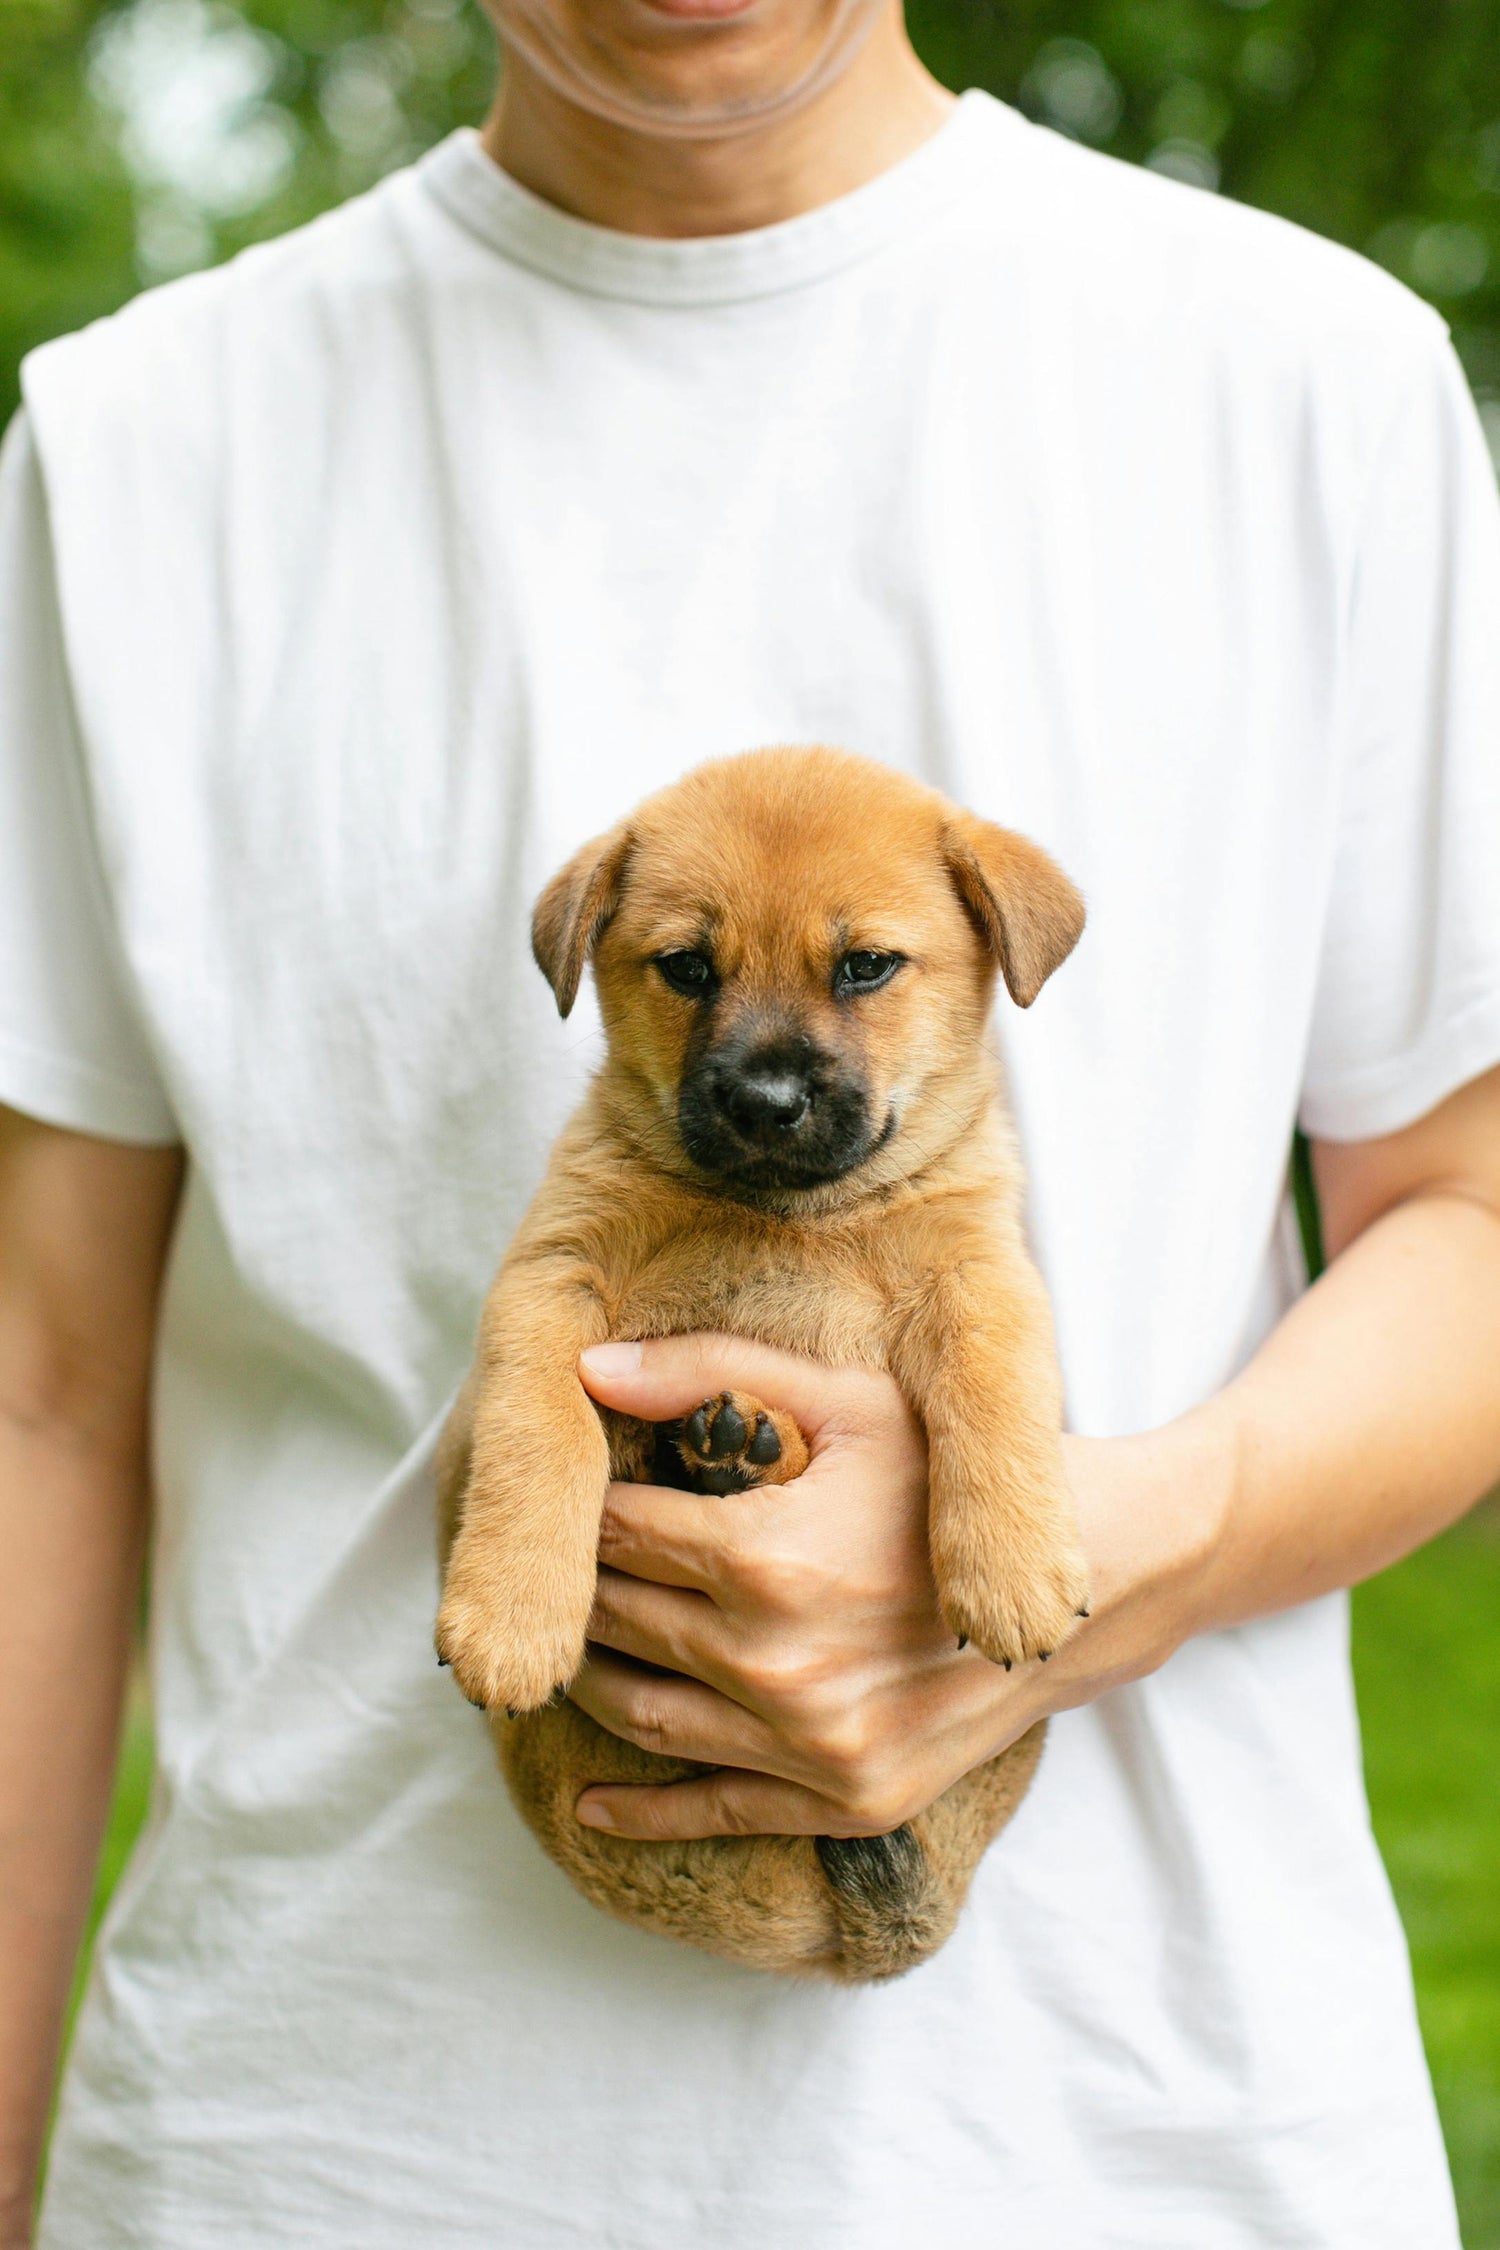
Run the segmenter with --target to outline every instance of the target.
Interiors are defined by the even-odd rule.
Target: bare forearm
[[[63,2012],[107,1804],[145,1528],[148,1403],[158,1295],[183,1173],[183,1154],[174,1148],[136,1148],[70,1132],[0,1107],[0,2250],[20,2250],[30,2240],[33,2181],[54,2074]]]
[[[56,2068],[62,2022],[110,1792],[143,1540],[144,1504],[139,1466],[0,1416],[0,1548],[6,1560],[0,1583],[0,2250],[29,2242],[35,2174]]]
[[[1359,1235],[1290,1311],[1237,1381],[1166,1437],[1168,1443],[1204,1447],[1227,1463],[1224,1510],[1196,1592],[1199,1630],[1270,1612],[1359,1581],[1436,1535],[1500,1477],[1500,1225],[1493,1211],[1462,1195],[1434,1191],[1399,1204]]]

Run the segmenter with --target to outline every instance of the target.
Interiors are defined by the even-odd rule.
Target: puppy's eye
[[[872,992],[890,981],[902,964],[904,957],[897,953],[871,950],[856,950],[847,954],[839,964],[834,979],[835,991],[842,994]]]
[[[691,950],[679,950],[656,957],[656,965],[663,978],[673,990],[686,997],[697,999],[705,997],[715,989],[717,982],[711,961],[704,954]]]

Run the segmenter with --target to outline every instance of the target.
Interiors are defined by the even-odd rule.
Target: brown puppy
[[[930,1954],[949,1935],[981,1852],[1018,1803],[1036,1764],[1042,1729],[958,1782],[923,1815],[884,1839],[756,1838],[646,1844],[581,1827],[573,1806],[589,1782],[667,1780],[700,1770],[626,1745],[556,1695],[583,1663],[606,1483],[668,1474],[708,1491],[790,1480],[808,1460],[796,1426],[742,1397],[708,1402],[670,1436],[596,1408],[578,1381],[577,1355],[590,1344],[703,1330],[737,1333],[837,1366],[890,1370],[926,1429],[930,1458],[929,1547],[942,1610],[955,1635],[1006,1666],[1053,1651],[1087,1602],[1086,1579],[1060,1461],[1060,1393],[1048,1304],[1020,1231],[1018,1165],[986,1029],[997,971],[1025,1007],[1081,935],[1082,901],[1044,852],[893,771],[826,748],[761,751],[703,766],[578,853],[544,891],[533,918],[534,951],[566,1016],[592,956],[609,1051],[504,1262],[484,1310],[476,1363],[444,1435],[438,1468],[445,1577],[437,1645],[468,1698],[491,1711],[502,1763],[519,1807],[551,1855],[595,1903],[638,1924],[765,1968],[858,1981],[894,1975]]]

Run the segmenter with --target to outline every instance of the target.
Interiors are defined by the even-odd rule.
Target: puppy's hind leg
[[[727,1391],[705,1401],[678,1425],[668,1426],[671,1443],[694,1491],[720,1495],[762,1486],[787,1484],[802,1474],[811,1459],[805,1440],[791,1416],[742,1393]]]
[[[836,1971],[839,1981],[854,1983],[878,1982],[899,1975],[928,1958],[950,1935],[957,1910],[947,1887],[938,1879],[915,1823],[906,1823],[887,1834],[864,1837],[817,1837],[816,1853],[832,1894],[842,1942]]]
[[[963,1776],[923,1812],[891,1834],[869,1838],[817,1839],[816,1851],[832,1893],[842,1941],[834,1976],[845,1982],[876,1982],[899,1975],[929,1959],[950,1937],[985,1849],[1014,1815],[1035,1773],[1047,1729],[1043,1720],[997,1756]]]

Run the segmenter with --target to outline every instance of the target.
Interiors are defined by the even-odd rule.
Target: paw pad
[[[731,1392],[705,1402],[685,1422],[682,1433],[683,1449],[704,1461],[721,1462],[740,1455],[757,1466],[771,1466],[781,1457],[781,1442],[773,1423],[764,1411],[757,1411],[748,1426]]]
[[[807,1460],[806,1449],[789,1418],[770,1413],[752,1400],[728,1391],[705,1401],[679,1426],[676,1449],[697,1490],[722,1494],[769,1482],[780,1482],[800,1473]],[[779,1468],[779,1477],[767,1474]]]

